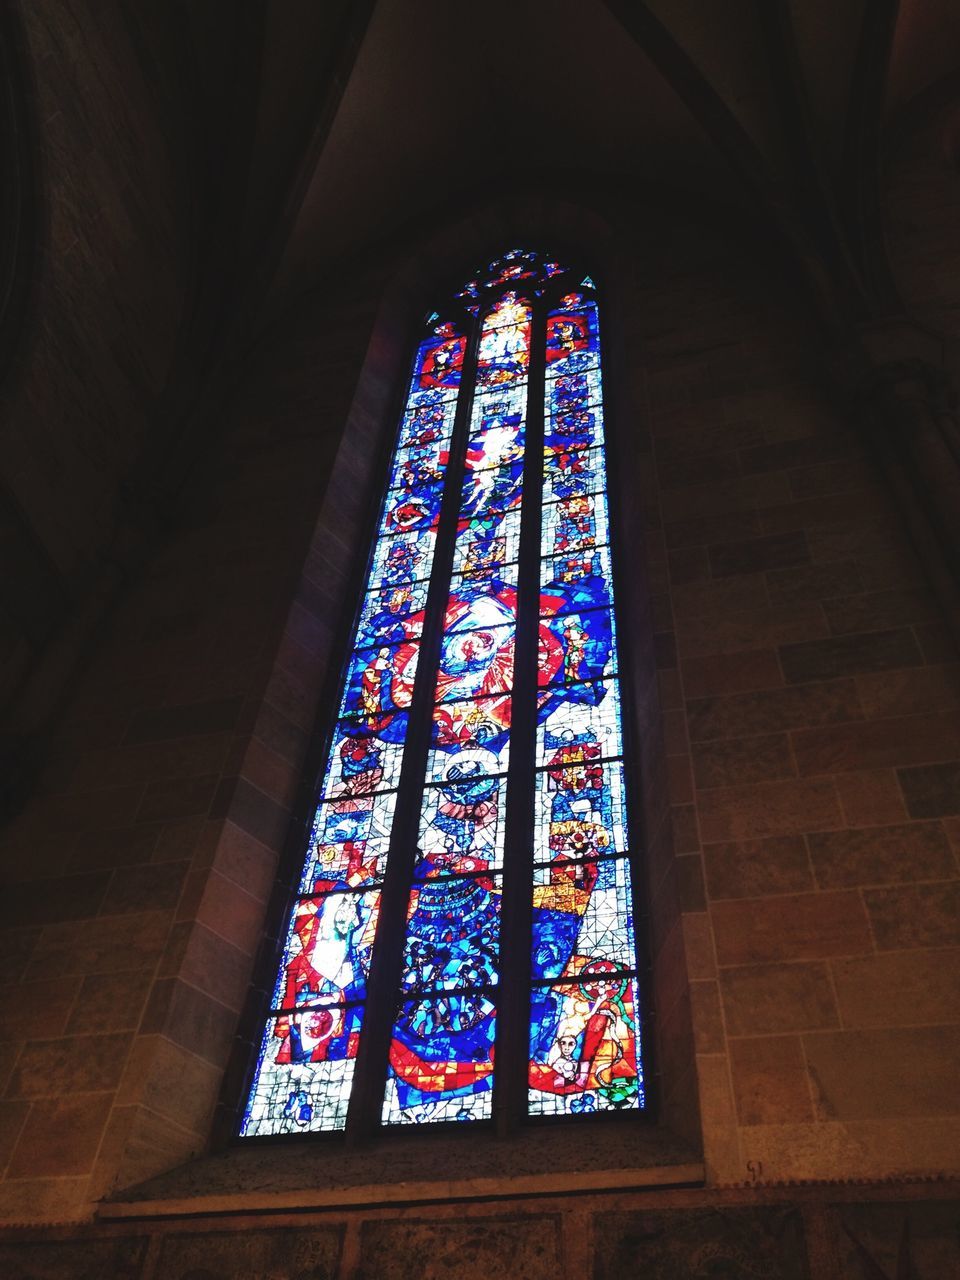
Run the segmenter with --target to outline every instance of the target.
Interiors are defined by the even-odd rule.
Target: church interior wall
[[[955,1259],[960,1047],[960,655],[805,294],[772,242],[710,210],[614,193],[586,211],[545,192],[509,209],[477,205],[277,312],[206,403],[176,502],[150,509],[150,550],[126,555],[131,468],[159,439],[150,408],[175,356],[188,293],[183,205],[133,53],[94,27],[76,39],[107,42],[94,56],[63,44],[35,17],[40,93],[53,121],[48,142],[85,181],[56,195],[30,332],[12,392],[3,480],[42,535],[45,563],[31,574],[5,649],[11,686],[51,636],[66,602],[94,597],[106,563],[114,602],[77,648],[77,673],[51,721],[40,772],[0,831],[0,1259],[14,1274],[168,1276],[285,1267],[290,1274],[366,1276],[513,1274],[675,1275],[723,1263],[745,1275],[868,1277],[870,1260],[892,1275],[908,1236],[918,1276],[947,1274]],[[573,1128],[549,1184],[521,1150],[468,1160],[469,1141],[360,1153],[342,1178],[325,1147],[291,1160],[283,1146],[239,1152],[227,1142],[286,891],[276,875],[295,860],[318,713],[328,699],[405,358],[429,288],[520,229],[597,249],[607,278],[612,345],[608,387],[625,547],[625,600],[645,846],[638,864],[645,899],[656,1123],[618,1136],[614,1173],[592,1149],[578,1176]],[[885,175],[886,235],[897,286],[916,322],[947,337],[946,368],[955,370],[960,274],[954,117],[935,103],[893,133]],[[116,153],[155,155],[154,184],[113,190],[112,170],[95,164],[78,120],[56,122],[55,82],[83,60],[110,64],[130,104]],[[126,211],[131,224],[73,244],[70,227]],[[96,259],[105,243],[127,245],[121,271]],[[400,1168],[418,1167],[417,1191],[405,1191]],[[71,427],[44,436],[69,403]]]

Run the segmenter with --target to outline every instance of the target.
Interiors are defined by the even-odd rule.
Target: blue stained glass
[[[535,987],[532,996],[529,1109],[532,1116],[581,1115],[614,1110],[636,1110],[644,1105],[642,1078],[639,1068],[639,1003],[636,979],[619,973],[600,962],[586,962],[579,971],[578,980]]]
[[[476,375],[465,436],[451,453],[469,340],[459,323],[433,312],[415,358],[314,817],[241,1131],[246,1136],[343,1129],[365,1014],[366,990],[401,787],[420,786],[419,817],[382,1115],[384,1125],[486,1120],[492,1115],[500,961],[500,909],[504,860],[520,849],[505,838],[514,695],[535,700],[529,1111],[534,1116],[640,1109],[639,1013],[604,449],[598,310],[592,280],[532,251],[513,247],[460,289],[456,313],[477,316]],[[525,477],[532,310],[543,295],[554,299],[545,324],[542,468]],[[463,475],[452,532],[452,562],[438,634],[425,618],[450,464]],[[532,499],[540,507],[539,600],[518,597],[521,507]],[[537,687],[514,686],[518,609],[538,631]],[[431,717],[426,773],[418,782],[405,772],[405,746],[415,705]],[[422,643],[438,657],[435,670],[420,670]]]
[[[609,546],[600,546],[595,548],[582,548],[548,557],[541,562],[541,588],[543,595],[551,599],[561,594],[569,610],[597,608],[610,602],[612,597]]]
[[[540,649],[534,834],[533,931],[529,1110],[532,1115],[583,1114],[600,1110],[637,1109],[643,1105],[638,1042],[638,991],[630,971],[636,967],[630,862],[623,854],[628,850],[620,701],[610,567],[596,304],[578,291],[565,295],[547,320],[547,380],[545,389],[544,490],[541,542]]]
[[[586,368],[599,363],[599,344],[595,304],[585,302],[581,294],[569,294],[562,300],[560,309],[548,316],[546,332],[546,360],[552,371],[569,371],[575,368]]]
[[[346,672],[341,710],[341,715],[355,719],[367,725],[381,736],[387,738],[388,718],[410,707],[420,648],[419,642],[411,641],[396,645],[384,644],[374,648],[361,649],[354,653]]]
[[[347,1007],[333,1005],[268,1019],[258,1057],[257,1071],[240,1130],[242,1137],[341,1130],[345,1125],[364,1008],[361,1004]]]
[[[431,744],[421,813],[418,879],[412,890],[401,991],[404,1000],[412,989],[425,992],[417,1003],[403,1004],[394,1027],[383,1119],[386,1124],[481,1118],[489,1114],[495,1005],[488,993],[497,971],[500,884],[484,878],[442,879],[453,872],[500,867],[510,739],[517,588],[495,575],[495,567],[517,560],[522,490],[526,382],[532,314],[528,304],[510,291],[495,303],[483,324],[479,344],[476,395],[472,411],[454,553],[454,579],[444,615],[444,633],[435,688]],[[499,271],[503,281],[527,274],[522,262]],[[458,988],[431,995],[423,984],[431,980]],[[432,939],[436,915],[442,927],[440,943]]]
[[[559,500],[580,494],[597,492],[605,487],[605,470],[602,448],[583,446],[552,445],[545,453],[544,479],[546,501]]]
[[[601,961],[622,970],[631,970],[635,965],[636,948],[633,927],[633,914],[629,864],[626,858],[609,858],[580,862],[558,857],[549,866],[536,868],[534,875],[533,912],[533,979],[538,980],[571,977],[584,963]]]
[[[507,292],[495,305],[484,322],[479,345],[477,380],[479,388],[496,387],[526,379],[529,362],[531,311],[528,303],[513,292]]]
[[[274,991],[275,1002],[296,1007],[268,1021],[240,1133],[245,1136],[343,1128],[364,1010],[365,987],[379,906],[379,889],[356,894],[344,891],[376,881],[385,873],[409,719],[428,581],[432,572],[445,454],[452,430],[467,338],[450,323],[439,323],[418,347],[408,399],[390,469],[391,480],[384,502],[330,749],[322,778],[301,884],[302,896],[292,912]]]
[[[439,781],[448,777],[451,762],[455,762],[459,768],[469,768],[469,773],[489,773],[506,772],[512,713],[512,696],[508,693],[439,703],[434,708],[431,740],[434,745],[428,766],[428,780]]]
[[[555,686],[563,684],[569,688],[582,682],[595,682],[616,672],[616,658],[613,615],[609,609],[579,610],[571,606],[563,595],[541,592],[541,609],[554,604],[558,609],[541,617],[540,630],[538,687],[551,689],[551,695],[557,692]]]
[[[497,982],[498,972],[501,887],[499,877],[478,876],[443,878],[428,875],[422,863],[417,870],[409,902],[402,985],[403,999],[409,999],[439,989],[485,988]]]
[[[457,334],[452,323],[436,326],[435,335],[421,343],[413,383],[414,388],[422,390],[437,388],[444,390],[452,390],[459,387],[466,345],[466,338]]]
[[[453,428],[456,405],[456,397],[440,391],[432,391],[411,395],[401,426],[397,447],[397,462],[406,450],[448,447]]]
[[[285,965],[277,977],[272,1004],[278,1010],[320,1005],[344,1004],[362,1001],[366,993],[366,982],[379,913],[380,891],[346,892],[344,882],[317,880],[314,896],[298,900],[291,917],[285,951]]]
[[[585,759],[607,759],[620,756],[622,748],[619,707],[615,681],[605,680],[555,687],[541,693],[538,721],[536,760],[538,767],[548,766],[555,761],[559,767],[566,754],[571,760],[577,758],[577,751],[582,750]]]
[[[511,690],[513,681],[515,623],[509,622],[502,625],[479,626],[469,630],[447,632],[443,637],[436,700],[440,702]],[[496,601],[490,601],[492,617],[507,616],[496,611]]]
[[[482,771],[487,761],[480,761],[480,769],[474,769],[475,757],[448,759],[441,782],[425,787],[418,842],[420,859],[428,863],[432,874],[501,870],[504,844],[504,787],[502,778]]]
[[[476,574],[495,566],[514,562],[518,560],[520,529],[520,510],[515,508],[501,514],[488,512],[479,514],[461,522],[456,538],[454,553],[454,569],[457,574],[471,573]]]
[[[401,1005],[390,1048],[388,1074],[382,1116],[385,1125],[487,1120],[492,1114],[493,1058],[497,1007],[484,991],[469,990],[461,992],[441,992]]]
[[[358,648],[365,650],[418,639],[422,633],[425,608],[429,584],[426,580],[410,580],[380,586],[365,595],[357,628],[356,641]]]
[[[321,804],[317,809],[312,826],[308,853],[300,888],[302,894],[315,893],[317,880],[336,880],[354,888],[360,885],[381,880],[384,873],[396,802],[396,792],[387,792],[367,796],[348,803],[334,801]]]

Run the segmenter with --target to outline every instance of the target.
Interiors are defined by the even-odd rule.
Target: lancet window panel
[[[432,314],[415,355],[323,766],[297,895],[291,906],[240,1129],[241,1138],[443,1123],[521,1123],[610,1112],[641,1113],[645,1106],[641,1046],[642,989],[639,979],[628,793],[604,436],[600,309],[593,280],[564,263],[514,248],[465,283],[443,315]]]

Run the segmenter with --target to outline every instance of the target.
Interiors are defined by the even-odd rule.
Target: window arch
[[[317,796],[309,842],[240,1130],[243,1137],[404,1124],[502,1120],[643,1109],[638,982],[604,441],[599,306],[591,277],[527,249],[511,249],[466,283],[443,313],[432,313],[416,352]]]

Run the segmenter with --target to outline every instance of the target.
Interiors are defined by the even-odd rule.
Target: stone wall
[[[862,1188],[732,1190],[721,1193],[683,1191],[544,1199],[516,1204],[431,1205],[318,1215],[311,1213],[160,1219],[65,1230],[10,1232],[0,1242],[0,1267],[19,1280],[101,1280],[102,1276],[134,1280],[226,1280],[233,1277],[295,1277],[299,1280],[406,1280],[414,1274],[426,1280],[553,1280],[560,1275],[609,1280],[640,1276],[655,1280],[722,1275],[746,1280],[877,1280],[881,1276],[910,1276],[920,1280],[942,1280],[960,1270],[956,1227],[960,1210],[956,1184],[877,1187],[868,1199]]]

